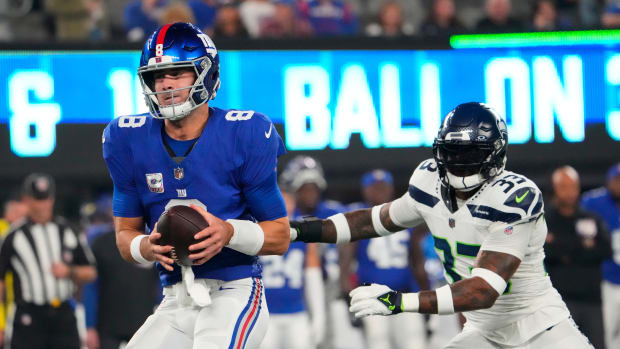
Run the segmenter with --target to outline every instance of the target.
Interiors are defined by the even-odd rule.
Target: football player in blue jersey
[[[606,222],[610,232],[613,258],[604,262],[602,268],[603,281],[601,286],[603,318],[605,335],[606,348],[620,348],[620,312],[617,311],[620,309],[620,163],[613,165],[608,171],[606,178],[606,186],[589,191],[582,195],[582,206],[587,210],[597,213]]]
[[[227,110],[210,107],[207,102],[215,97],[220,84],[218,52],[210,38],[193,25],[185,23],[172,23],[159,28],[147,41],[143,50],[138,73],[150,113],[120,117],[111,121],[103,133],[103,155],[114,183],[114,197],[113,208],[117,245],[123,258],[134,263],[157,263],[165,298],[153,315],[149,317],[127,345],[127,349],[144,348],[257,348],[266,332],[268,319],[258,255],[282,254],[287,250],[289,242],[288,220],[283,199],[277,186],[276,159],[286,151],[282,141],[268,117],[253,111]],[[202,214],[210,226],[194,235],[197,240],[205,239],[190,246],[192,267],[179,267],[168,254],[172,247],[157,244],[160,237],[155,224],[164,210],[175,205],[189,205]]]
[[[326,200],[322,198],[323,191],[328,187],[321,164],[315,159],[309,156],[299,155],[287,162],[279,178],[282,187],[291,192],[295,198],[296,206],[292,219],[300,219],[305,216],[312,216],[320,218],[325,218],[344,211],[344,206],[338,202],[331,200]],[[351,327],[347,307],[341,296],[340,287],[340,272],[338,262],[338,249],[334,244],[326,245],[322,244],[318,247],[325,279],[327,310],[327,326],[326,337],[321,346],[338,349],[345,348],[357,348],[363,344],[362,334]]]
[[[410,292],[416,292],[420,290],[418,283],[425,289],[429,289],[429,282],[424,267],[424,256],[421,248],[419,232],[414,235],[411,230],[406,229],[379,239],[363,240],[342,246],[339,250],[339,259],[341,270],[341,281],[343,290],[347,295],[356,285],[352,284],[350,274],[354,272],[352,266],[357,259],[357,283],[362,284],[376,282],[387,286],[392,289]],[[363,327],[366,338],[367,346],[374,349],[407,348],[426,348],[425,320],[423,314],[403,313],[393,317],[370,316],[362,319]],[[391,201],[394,194],[393,177],[388,171],[376,169],[363,174],[361,182],[364,202],[357,204],[357,208],[368,208]]]
[[[324,339],[326,314],[324,288],[321,269],[321,262],[316,244],[305,244],[301,242],[294,242],[289,245],[288,251],[282,256],[273,255],[260,257],[263,267],[263,281],[265,288],[265,296],[269,305],[270,319],[269,328],[261,345],[261,349],[313,349]],[[289,215],[294,214],[296,205],[294,196],[283,190],[283,194]]]
[[[393,290],[384,285],[376,284],[358,287],[351,292],[351,310],[357,318],[372,315],[392,315],[404,312],[432,314],[452,314],[462,311],[467,320],[463,329],[445,348],[471,348],[482,349],[505,348],[593,348],[571,319],[569,311],[544,270],[544,245],[547,229],[543,215],[544,209],[542,194],[535,184],[524,176],[505,169],[508,137],[505,121],[494,111],[483,103],[466,103],[458,106],[445,117],[434,143],[433,158],[421,162],[414,171],[409,183],[409,190],[396,200],[367,209],[338,214],[325,220],[308,219],[292,223],[291,237],[294,241],[343,243],[387,235],[425,223],[433,234],[434,244],[444,266],[444,274],[450,283],[435,290],[407,293]]]

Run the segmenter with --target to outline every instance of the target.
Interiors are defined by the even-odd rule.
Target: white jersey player
[[[434,159],[423,161],[415,170],[410,180],[408,193],[390,203],[334,216],[322,221],[310,220],[292,223],[291,234],[303,241],[346,242],[387,235],[425,222],[433,234],[435,247],[444,265],[444,272],[450,284],[434,290],[415,293],[402,293],[377,284],[358,287],[351,292],[351,310],[357,318],[372,315],[389,315],[405,312],[449,314],[462,311],[467,319],[463,330],[445,348],[592,348],[588,341],[575,326],[563,301],[552,285],[543,267],[543,246],[547,230],[543,214],[543,204],[541,192],[534,183],[525,177],[505,170],[507,138],[505,122],[491,109],[482,103],[466,103],[458,106],[446,117],[433,146]]]

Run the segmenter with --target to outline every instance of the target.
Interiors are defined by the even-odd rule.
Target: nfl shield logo
[[[182,179],[184,176],[184,172],[183,168],[178,167],[174,169],[174,178],[178,180]]]
[[[453,218],[449,218],[449,226],[450,228],[454,228],[455,226],[455,220]]]
[[[159,193],[163,193],[164,192],[163,179],[162,173],[154,173],[150,174],[146,174],[146,179],[148,187],[151,192]]]

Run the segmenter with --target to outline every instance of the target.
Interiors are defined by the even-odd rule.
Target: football
[[[195,240],[194,235],[208,226],[208,224],[201,214],[192,208],[184,205],[178,205],[170,208],[161,215],[157,223],[157,231],[162,235],[159,241],[159,245],[168,245],[172,246],[171,257],[175,260],[177,264],[184,266],[192,266],[192,260],[188,257],[190,253],[189,246],[203,240]],[[200,251],[191,251],[195,253]]]

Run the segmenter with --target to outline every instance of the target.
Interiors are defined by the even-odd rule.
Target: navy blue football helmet
[[[286,191],[295,192],[303,185],[307,183],[313,183],[317,185],[320,190],[326,190],[327,184],[323,169],[320,163],[312,157],[300,155],[295,157],[287,163],[279,178],[280,178],[280,186]]]
[[[439,174],[444,184],[457,190],[466,191],[473,190],[489,179],[499,174],[504,170],[506,162],[506,149],[508,141],[506,125],[504,120],[493,110],[488,106],[482,103],[471,102],[459,105],[446,116],[433,145],[433,154],[438,166]]]
[[[215,97],[220,86],[219,59],[218,52],[212,40],[198,28],[192,24],[179,22],[166,25],[156,30],[146,42],[143,49],[138,73],[143,89],[147,105],[151,114],[155,118],[177,120],[187,115],[192,111]],[[160,70],[178,69],[179,68],[193,69],[196,79],[193,85],[183,88],[156,92],[154,85],[154,73]],[[173,94],[177,91],[191,89],[189,97],[186,101],[172,105],[160,106],[157,97],[161,94]]]

